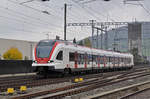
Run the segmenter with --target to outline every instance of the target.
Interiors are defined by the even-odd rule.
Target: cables
[[[16,2],[12,0],[6,0],[8,1],[15,4],[18,4],[25,7],[33,10],[37,12],[43,13],[44,12],[40,10],[26,5]],[[45,12],[45,15],[49,15],[51,14],[46,14]]]
[[[101,20],[103,19],[101,19],[97,16],[94,14],[98,14],[97,13],[97,11],[96,11],[90,7],[91,8],[87,7],[87,6],[85,7],[89,9],[88,10],[84,9],[86,8],[82,6],[84,5],[82,5],[76,1],[74,0],[70,0],[76,3],[89,13],[91,15],[95,17],[96,19]],[[102,13],[98,13],[100,15],[103,17],[108,17],[102,14]],[[115,22],[115,20],[110,18],[111,21]],[[94,0],[89,0],[92,1],[96,1]],[[96,13],[93,13],[94,12]]]
[[[139,5],[149,14],[150,17],[150,13],[149,10],[146,9],[143,4],[141,4],[138,0]]]
[[[95,12],[94,14],[92,10],[92,12],[89,10],[83,7],[83,5],[82,5],[76,1],[74,0],[70,0],[72,1],[76,4],[83,9],[92,16],[96,18],[98,20],[103,20],[101,19],[97,16],[95,14]]]
[[[16,26],[20,24],[17,23],[26,24],[28,25],[23,25],[23,28],[27,26],[28,28],[27,29],[30,27],[32,27],[32,29],[35,29],[39,27],[39,29],[43,27],[46,28],[54,27],[57,28],[55,27],[59,28],[63,28],[58,26],[57,26],[52,23],[54,22],[49,23],[48,21],[44,21],[44,22],[39,18],[38,18],[31,16],[25,14],[21,12],[18,12],[11,9],[13,8],[11,8],[0,6],[0,8],[9,11],[7,12],[3,12],[8,14],[6,15],[9,15],[9,16],[8,16],[4,15],[4,14],[0,16],[2,18],[7,19],[7,21],[10,21],[8,23],[11,21],[17,22]],[[22,28],[22,30],[18,29],[17,31],[23,31],[21,32],[26,31],[27,31],[31,33],[32,32],[34,31],[23,30]],[[20,18],[22,19],[18,19],[17,17],[19,16],[19,18]],[[10,16],[11,16],[12,17],[8,17]],[[53,25],[48,25],[51,24]],[[14,16],[18,16],[16,17]],[[12,18],[14,17],[16,18]],[[20,25],[19,27],[21,27]],[[13,14],[14,12],[14,15]],[[30,21],[31,20],[33,21]]]

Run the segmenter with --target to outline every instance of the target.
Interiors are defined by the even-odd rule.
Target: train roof
[[[74,49],[79,48],[81,52],[82,51],[86,51],[84,50],[89,51],[91,51],[91,49],[93,53],[97,53],[98,51],[102,52],[100,54],[106,55],[109,56],[113,56],[111,55],[115,56],[120,57],[118,56],[123,57],[132,57],[133,55],[129,53],[116,52],[107,50],[93,48],[79,45],[66,41],[62,40],[58,40],[52,39],[48,40],[50,39],[46,39],[44,40],[39,41],[42,42],[59,42],[59,44],[72,45],[71,47],[74,47]]]

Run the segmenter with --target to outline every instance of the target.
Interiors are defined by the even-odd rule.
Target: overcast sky
[[[138,21],[150,21],[150,0],[145,0],[138,2],[126,2],[129,3],[133,3],[131,4],[125,4],[124,5],[123,0],[112,0],[109,2],[105,2],[102,0],[51,0],[47,2],[42,2],[39,0],[34,0],[31,2],[25,3],[23,2],[30,1],[31,0],[1,0],[0,7],[0,38],[15,39],[23,40],[36,41],[47,38],[47,34],[48,32],[49,36],[50,39],[54,39],[56,35],[60,36],[63,40],[63,27],[64,3],[68,3],[67,16],[67,22],[69,23],[73,23],[88,22],[93,19],[97,21],[97,22],[116,21],[123,22],[127,21],[128,22],[132,21],[136,19]],[[89,27],[68,27],[67,30],[67,39],[71,41],[74,37],[78,40],[82,39],[91,35],[91,28]]]

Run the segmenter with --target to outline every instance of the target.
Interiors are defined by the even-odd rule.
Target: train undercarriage
[[[78,70],[68,68],[62,69],[55,69],[51,67],[51,68],[47,66],[39,66],[38,68],[37,66],[35,70],[34,70],[37,74],[38,75],[42,77],[55,77],[53,76],[58,77],[62,77],[70,75],[74,76],[72,75],[81,75],[88,74],[99,73],[108,72],[119,71],[128,70],[132,68],[133,66],[128,67],[116,68],[98,68],[100,69],[93,68],[85,70],[81,69],[76,69]]]

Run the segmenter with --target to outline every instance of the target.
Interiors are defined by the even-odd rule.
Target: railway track
[[[96,78],[92,80],[83,82],[81,83],[74,84],[67,86],[51,90],[44,91],[35,93],[22,96],[11,98],[14,99],[28,99],[36,97],[36,98],[38,97],[40,99],[58,99],[63,98],[63,97],[72,95],[83,92],[89,91],[94,89],[99,88],[103,86],[107,86],[115,83],[119,83],[119,82],[127,80],[136,78],[141,77],[148,75],[150,75],[150,72],[148,71],[141,71],[141,73],[138,69],[137,71],[127,72],[122,73],[117,75],[113,77],[112,76]]]
[[[36,74],[35,76],[19,77],[18,78],[20,79],[15,78],[11,79],[13,78],[9,79],[7,77],[7,80],[0,80],[0,92],[3,92],[7,90],[7,88],[12,88],[19,89],[20,87],[20,86],[24,85],[28,87],[29,88],[39,86],[48,85],[58,83],[67,82],[71,81],[75,78],[79,76],[77,76],[70,77],[60,78],[55,78],[41,79],[37,79],[37,78]],[[140,71],[139,72],[143,71],[147,69],[147,67],[145,68],[138,68],[127,71],[123,71],[111,72],[96,74],[86,75],[80,76],[81,77],[85,79],[87,79],[99,77],[105,78],[111,76],[116,75],[122,73],[126,73],[124,74],[129,73],[137,71],[136,72]]]
[[[138,91],[133,92],[121,97],[120,99],[133,99],[134,96],[134,99],[141,99],[139,98],[138,98],[140,94],[141,95],[144,94],[144,97],[146,92],[147,93],[149,94],[150,90],[150,86],[149,88],[150,84],[150,80],[149,82],[145,82],[144,84],[140,84],[134,87],[138,88],[138,90]],[[141,90],[139,87],[143,86],[142,87],[146,86],[145,88],[141,88]],[[147,86],[145,85],[149,85]],[[148,95],[147,94],[147,96],[148,96]],[[141,97],[142,97],[143,96],[141,96]],[[149,96],[150,96],[150,95],[149,95]]]
[[[138,95],[144,93],[148,91],[150,92],[150,80],[145,82],[144,82],[131,85],[123,87],[109,91],[105,92],[103,92],[99,94],[92,96],[87,97],[87,99],[140,99],[142,98],[138,98],[137,94]]]

